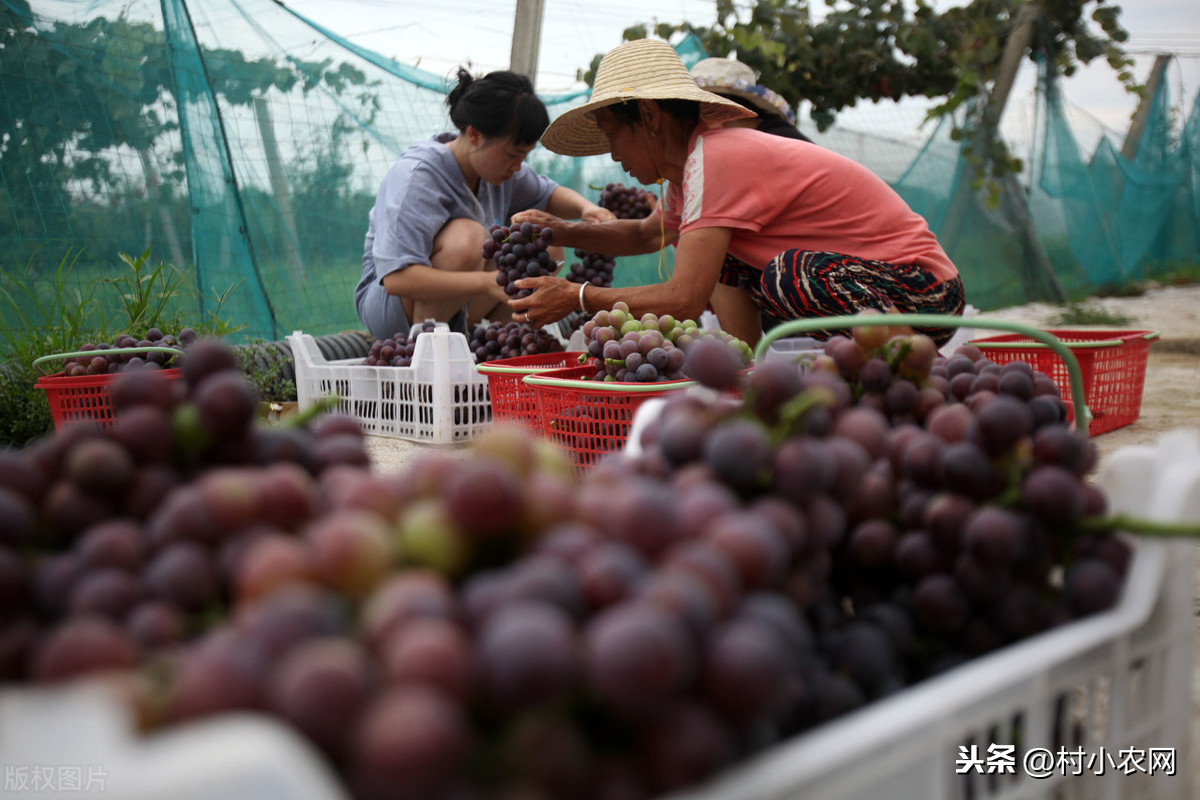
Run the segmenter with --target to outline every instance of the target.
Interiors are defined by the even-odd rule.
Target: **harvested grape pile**
[[[197,342],[175,383],[141,372],[121,376],[112,388],[119,419],[112,432],[78,426],[0,458],[0,677],[7,683],[55,683],[91,674],[117,685],[150,730],[234,709],[272,713],[309,738],[358,798],[511,797],[516,790],[560,798],[648,797],[692,786],[778,742],[991,650],[1112,605],[1131,552],[1108,532],[1104,498],[1083,477],[1096,459],[1091,442],[1068,429],[1056,388],[1026,366],[990,364],[969,347],[945,360],[926,337],[878,338],[860,327],[854,339],[833,339],[804,371],[773,361],[746,373],[735,350],[725,346],[698,347],[694,372],[715,392],[675,394],[641,440],[639,456],[610,458],[579,479],[563,457],[526,433],[501,429],[474,442],[465,458],[430,450],[399,474],[373,474],[354,420],[334,415],[271,429],[253,423],[254,396],[226,352]]]
[[[689,377],[686,353],[691,345],[702,340],[713,340],[727,347],[739,357],[741,367],[747,366],[752,359],[752,352],[747,344],[718,329],[702,331],[694,320],[679,321],[669,315],[644,314],[640,319],[633,317],[626,302],[618,302],[609,310],[600,310],[582,325],[588,354],[599,365],[594,380],[621,382],[651,383],[685,379]]]
[[[474,355],[476,363],[483,363],[494,360],[549,353],[562,352],[564,348],[561,341],[545,329],[532,327],[526,324],[513,322],[505,323],[494,322],[486,325],[480,325],[475,328],[469,340],[469,345]]]
[[[142,370],[157,370],[177,367],[181,352],[196,340],[196,332],[190,328],[182,328],[177,335],[167,334],[157,328],[149,328],[141,339],[127,333],[117,336],[111,344],[107,342],[86,342],[76,351],[85,354],[66,358],[63,362],[63,376],[76,377]]]
[[[412,327],[409,332],[398,332],[386,340],[374,340],[363,362],[364,365],[373,366],[409,367],[412,363],[417,341],[421,333],[434,331],[436,327],[436,319],[426,319],[421,325]]]

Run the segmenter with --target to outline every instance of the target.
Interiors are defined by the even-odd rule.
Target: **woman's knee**
[[[431,265],[436,268],[457,271],[469,271],[483,268],[482,244],[488,234],[485,228],[474,219],[459,218],[449,221],[435,236],[430,257]]]

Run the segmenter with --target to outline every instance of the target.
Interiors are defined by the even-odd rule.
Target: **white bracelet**
[[[585,281],[580,284],[579,296],[578,294],[580,311],[585,314],[587,313],[584,301],[584,293],[588,283]]]

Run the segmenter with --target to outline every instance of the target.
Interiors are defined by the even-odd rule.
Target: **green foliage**
[[[1157,281],[1172,285],[1188,285],[1200,283],[1200,263],[1169,262],[1152,266],[1152,271]]]
[[[797,106],[803,99],[811,104],[810,115],[820,131],[832,125],[838,112],[861,101],[897,100],[906,96],[940,99],[927,114],[930,120],[948,116],[955,121],[954,138],[967,138],[967,157],[978,169],[980,187],[998,192],[995,180],[1022,167],[995,134],[996,112],[991,100],[1005,48],[1024,3],[1020,0],[977,0],[939,12],[924,0],[918,0],[910,16],[907,0],[824,0],[829,12],[819,22],[812,19],[809,0],[756,0],[749,7],[726,0],[717,0],[717,22],[711,29],[685,23],[658,23],[652,33],[668,41],[678,35],[695,34],[710,56],[727,56],[732,52],[759,73],[761,82]],[[1044,60],[1061,74],[1070,76],[1078,66],[1103,56],[1130,93],[1143,91],[1129,70],[1133,63],[1120,46],[1129,36],[1119,23],[1120,8],[1104,0],[1040,0],[1028,57]],[[625,40],[644,38],[651,30],[643,23],[625,30]],[[590,83],[600,57],[582,77]]]
[[[0,268],[0,302],[4,307],[4,323],[0,330],[0,425],[0,446],[8,445],[21,446],[51,430],[53,425],[45,393],[35,387],[39,374],[33,360],[50,353],[71,351],[94,331],[91,315],[95,307],[93,300],[99,281],[95,279],[79,284],[73,280],[72,271],[78,254],[68,251],[60,261],[48,293],[40,294],[34,291],[28,278]]]
[[[257,391],[259,397],[264,401],[283,402],[293,402],[298,400],[293,366],[291,361],[283,352],[262,340],[256,340],[234,350],[239,367]]]
[[[1132,322],[1132,318],[1119,312],[1110,311],[1097,303],[1086,301],[1066,303],[1060,311],[1051,318],[1049,324],[1053,326],[1098,325],[1126,326]]]
[[[211,311],[202,318],[193,299],[195,285],[175,267],[163,264],[148,266],[149,250],[134,258],[123,252],[118,256],[127,269],[115,275],[99,273],[91,277],[76,274],[81,251],[67,250],[50,282],[32,280],[32,261],[20,275],[0,268],[0,307],[4,308],[0,328],[0,445],[22,445],[50,431],[53,425],[44,392],[35,386],[38,377],[54,372],[55,361],[34,362],[49,355],[76,351],[83,343],[111,341],[121,332],[142,336],[151,326],[170,332],[188,326],[205,335],[228,336],[246,326],[232,324],[221,316],[222,305],[235,287],[216,297]],[[120,308],[121,312],[107,317],[105,309]]]
[[[52,27],[36,19],[26,3],[0,2],[0,74],[4,74],[4,113],[0,115],[0,217],[0,240],[38,243],[59,235],[72,241],[108,241],[125,248],[132,231],[106,231],[116,206],[141,207],[143,218],[168,217],[186,237],[191,216],[178,137],[177,102],[164,31],[150,22],[96,17],[82,24],[55,22]],[[370,124],[380,106],[367,75],[351,65],[290,59],[283,65],[268,57],[250,61],[238,50],[202,49],[207,78],[223,106],[245,106],[275,90],[285,93],[297,86],[304,94],[319,87],[345,99],[343,104],[359,120]],[[130,181],[125,173],[129,152],[117,152],[125,148],[140,157],[146,172],[145,183]],[[153,174],[159,159],[168,163],[162,174]],[[180,241],[179,253],[191,252],[190,242]],[[47,87],[53,87],[53,102],[48,102]]]

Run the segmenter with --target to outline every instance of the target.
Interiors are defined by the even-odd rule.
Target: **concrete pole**
[[[1013,24],[1013,30],[1006,44],[993,86],[990,101],[997,127],[1002,116],[1021,63],[1032,40],[1035,22],[1042,15],[1042,10],[1038,2],[1030,2],[1022,6]]]
[[[510,59],[510,70],[527,76],[536,88],[536,78],[538,63],[544,4],[544,0],[517,0],[514,21]]]
[[[1140,101],[1122,145],[1121,155],[1129,160],[1133,160],[1136,156],[1155,97],[1166,70],[1172,58],[1171,54],[1158,54],[1146,83],[1144,94]]]

